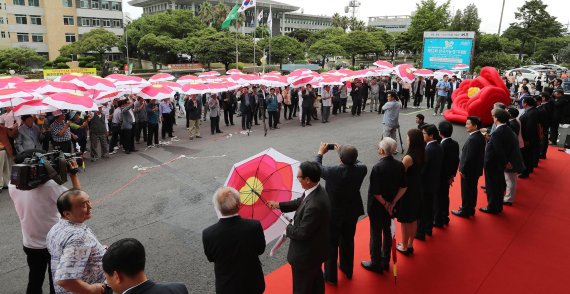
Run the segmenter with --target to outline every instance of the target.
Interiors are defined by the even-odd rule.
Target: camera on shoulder
[[[61,185],[67,181],[67,172],[74,174],[79,171],[78,165],[82,164],[82,159],[78,154],[70,153],[65,153],[58,150],[46,153],[44,150],[27,150],[17,156],[15,162],[17,163],[12,166],[11,180],[11,184],[15,185],[18,190],[31,190],[50,180],[54,180],[57,184]]]

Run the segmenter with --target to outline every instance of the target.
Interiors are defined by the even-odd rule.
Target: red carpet
[[[398,277],[395,285],[392,271],[379,275],[365,271],[359,266],[360,261],[369,259],[369,223],[367,218],[359,222],[355,239],[355,263],[353,280],[349,281],[339,271],[339,280],[337,288],[326,284],[327,293],[469,293],[568,293],[567,281],[570,270],[570,234],[568,228],[570,221],[570,156],[550,147],[547,160],[542,160],[529,179],[519,179],[516,201],[513,207],[506,207],[500,216],[488,215],[477,211],[476,216],[469,221],[452,215],[450,225],[444,229],[434,228],[434,235],[425,242],[414,241],[415,255],[410,257],[398,255]],[[292,278],[288,263],[266,276],[266,293],[292,293]],[[460,187],[458,177],[451,191],[451,208],[456,209],[460,204]],[[478,208],[486,205],[486,195],[479,190]],[[480,183],[485,183],[482,177]]]

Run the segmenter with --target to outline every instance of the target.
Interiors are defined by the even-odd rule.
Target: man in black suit
[[[131,238],[127,238],[114,242],[107,250],[102,259],[102,264],[107,283],[111,289],[106,288],[104,293],[141,294],[160,294],[164,293],[181,294],[188,294],[186,286],[181,283],[156,283],[148,279],[144,272],[146,258],[144,246],[138,240]]]
[[[450,109],[452,104],[452,96],[453,92],[459,88],[461,82],[458,80],[456,75],[453,75],[449,83],[450,85],[450,89],[448,93],[447,102],[447,109]]]
[[[395,140],[389,137],[384,137],[379,144],[378,153],[381,157],[378,163],[375,164],[370,175],[370,184],[368,194],[368,201],[367,210],[369,215],[370,225],[370,249],[371,261],[361,261],[361,266],[367,270],[379,273],[389,270],[389,264],[392,244],[391,229],[391,219],[394,212],[394,207],[397,202],[404,194],[407,189],[404,164],[401,161],[394,159],[393,155],[397,148],[397,144]]]
[[[436,196],[438,192],[441,179],[441,175],[443,155],[443,151],[437,139],[439,138],[439,132],[436,126],[432,124],[424,127],[422,131],[424,139],[426,143],[426,162],[423,174],[423,191],[422,212],[418,224],[418,228],[416,234],[416,239],[425,240],[425,235],[431,236],[434,220],[434,209],[436,206]]]
[[[303,127],[307,126],[305,125],[311,126],[311,122],[310,124],[311,119],[312,109],[316,96],[312,89],[312,85],[308,84],[307,84],[305,89],[303,90],[302,95],[303,100],[302,101],[302,118],[301,122]]]
[[[321,178],[326,181],[326,190],[331,203],[332,213],[330,228],[330,246],[328,259],[325,263],[325,281],[335,284],[337,283],[337,259],[340,260],[340,269],[348,279],[352,279],[354,259],[354,238],[358,217],[364,214],[363,202],[360,193],[360,189],[363,181],[367,173],[367,167],[357,160],[358,156],[358,152],[356,148],[350,145],[335,145],[335,150],[337,150],[339,155],[341,164],[334,166],[322,166],[323,155],[327,153],[328,149],[328,144],[322,143],[319,148],[318,154],[315,160],[319,165],[321,169]]]
[[[214,193],[214,203],[221,216],[219,222],[207,228],[203,232],[202,237],[205,254],[210,262],[214,262],[216,281],[216,293],[250,293],[254,294],[263,293],[265,289],[264,277],[259,257],[264,252],[266,244],[263,230],[261,225],[257,220],[243,219],[238,215],[240,204],[240,193],[233,188],[229,187],[222,187]]]
[[[296,177],[305,191],[301,197],[291,201],[278,203],[273,201],[268,201],[267,205],[274,209],[279,209],[283,212],[289,212],[296,211],[293,222],[286,227],[286,235],[290,240],[290,244],[287,259],[291,266],[293,278],[293,294],[315,294],[324,293],[324,282],[322,270],[322,263],[327,259],[331,213],[331,206],[326,190],[320,186],[319,182],[321,175],[320,167],[317,163],[305,161],[301,164]]]
[[[459,146],[457,142],[451,138],[453,131],[453,125],[447,121],[443,121],[438,124],[439,134],[442,138],[440,145],[443,151],[441,174],[439,186],[439,191],[436,195],[435,207],[434,226],[441,228],[449,223],[449,204],[450,206],[449,191],[450,187],[453,183],[459,166]]]
[[[524,142],[524,146],[521,151],[523,156],[524,164],[526,168],[519,176],[519,178],[528,178],[530,173],[532,173],[534,168],[538,165],[540,150],[540,145],[541,139],[538,133],[541,131],[540,120],[541,115],[536,108],[536,100],[530,96],[523,99],[522,105],[525,110],[520,117],[520,121],[521,127],[520,131]]]
[[[434,106],[434,101],[438,80],[436,79],[433,76],[426,80],[425,94],[427,103],[427,108],[433,108]]]
[[[479,210],[486,213],[495,214],[502,212],[503,208],[503,199],[506,188],[504,173],[505,168],[513,169],[512,163],[510,163],[516,147],[518,150],[518,139],[513,131],[506,124],[510,117],[507,111],[502,109],[497,108],[492,110],[492,115],[494,120],[495,128],[490,137],[485,149],[484,163],[485,183],[488,202],[487,207],[481,208]]]
[[[352,85],[352,88],[350,93],[352,100],[353,104],[351,110],[352,116],[356,115],[360,116],[362,108],[362,102],[363,96],[360,92],[364,90],[361,80],[356,79]]]
[[[460,165],[459,169],[461,178],[461,192],[462,204],[458,210],[452,210],[452,214],[458,216],[467,218],[474,215],[477,199],[477,185],[479,177],[483,174],[483,162],[485,151],[485,147],[486,143],[485,138],[479,130],[481,126],[481,120],[477,117],[471,116],[467,118],[465,127],[469,135],[462,149],[460,160]]]
[[[256,104],[255,95],[248,93],[248,87],[242,87],[242,93],[240,97],[240,111],[242,119],[242,130],[250,129],[253,117],[253,111]]]

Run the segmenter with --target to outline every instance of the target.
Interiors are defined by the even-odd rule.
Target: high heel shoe
[[[409,248],[404,249],[403,245],[402,243],[398,243],[396,246],[397,251],[398,251],[403,254],[407,256],[411,254],[410,253]]]

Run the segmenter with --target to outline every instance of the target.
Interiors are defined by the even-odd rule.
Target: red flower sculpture
[[[496,69],[492,67],[484,67],[477,78],[462,81],[459,88],[452,93],[452,108],[444,113],[445,119],[452,122],[461,123],[465,123],[468,116],[476,116],[480,118],[485,126],[493,123],[493,119],[491,113],[494,103],[501,102],[509,106],[511,100],[509,92]]]

